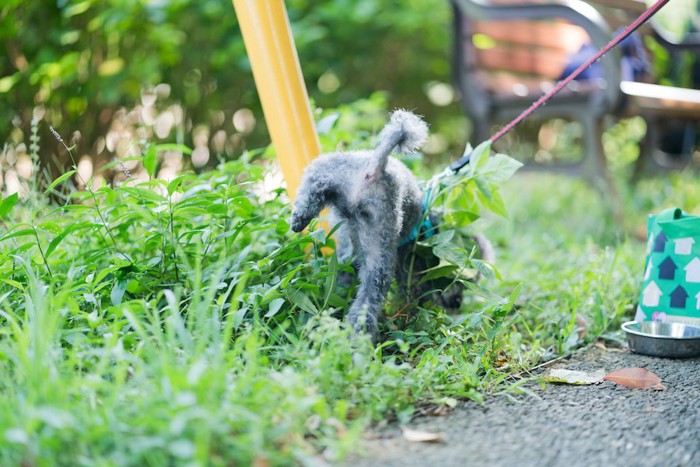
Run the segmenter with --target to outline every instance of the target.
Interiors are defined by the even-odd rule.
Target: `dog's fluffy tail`
[[[375,170],[377,174],[383,172],[386,167],[389,156],[396,147],[400,152],[411,152],[421,147],[427,138],[428,132],[428,126],[421,118],[410,112],[405,110],[397,110],[392,113],[389,121],[379,134],[379,143],[374,152]]]

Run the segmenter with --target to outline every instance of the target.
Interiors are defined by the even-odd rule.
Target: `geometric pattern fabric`
[[[637,311],[635,321],[651,321],[678,322],[700,326],[700,217],[686,215],[679,209],[669,209],[655,216],[649,215],[647,229],[647,250],[644,273]]]

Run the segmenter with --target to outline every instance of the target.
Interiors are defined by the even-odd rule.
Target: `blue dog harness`
[[[410,235],[401,241],[398,246],[402,247],[413,242],[419,238],[424,239],[432,237],[435,233],[435,227],[430,220],[428,213],[432,191],[432,186],[430,186],[426,189],[421,215],[421,220],[414,227]]]

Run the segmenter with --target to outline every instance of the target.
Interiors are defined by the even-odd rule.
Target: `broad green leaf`
[[[439,233],[420,242],[422,244],[429,246],[434,246],[443,243],[449,242],[454,238],[455,232],[454,230],[447,230]]]
[[[117,192],[110,187],[105,185],[101,187],[97,190],[95,192],[96,195],[100,195],[105,197],[105,202],[108,204],[116,204]],[[124,186],[120,186],[120,191],[123,191],[128,187]]]
[[[448,212],[445,216],[446,220],[459,226],[467,226],[475,221],[480,218],[479,214],[472,211],[461,210],[457,211]]]
[[[253,211],[253,205],[247,197],[240,196],[231,200],[230,203],[233,208],[235,214],[244,219],[250,217]]]
[[[491,198],[489,199],[481,198],[482,202],[486,208],[495,213],[507,219],[509,216],[505,203],[500,193],[497,189],[491,192]]]
[[[52,240],[47,248],[46,253],[47,258],[51,254],[62,240],[71,233],[83,229],[92,227],[94,224],[91,222],[82,222],[70,226],[66,229],[62,231]]]
[[[150,201],[158,203],[167,202],[167,198],[149,189],[144,189],[130,186],[126,186],[122,185],[120,188],[120,191],[125,192],[129,194],[138,200],[142,200]]]
[[[511,311],[516,304],[516,302],[522,291],[523,287],[523,283],[521,282],[516,286],[508,297],[507,302],[504,307]],[[498,271],[494,269],[498,278],[499,276]]]
[[[125,62],[123,58],[119,57],[115,57],[107,60],[103,62],[98,66],[97,71],[98,75],[105,77],[112,76],[120,72],[124,68]]]
[[[24,229],[11,231],[0,237],[0,241],[3,241],[12,238],[23,236],[35,236],[35,231],[31,228],[27,228],[29,229]]]
[[[157,151],[174,150],[179,151],[185,154],[192,154],[192,149],[186,146],[181,144],[171,143],[167,143],[161,144],[155,146]]]
[[[500,274],[499,276],[498,271],[488,264],[476,258],[472,258],[471,262],[473,265],[479,272],[483,277],[490,281],[496,278],[501,279]]]
[[[45,222],[43,222],[37,225],[37,228],[43,231],[50,232],[48,233],[57,234],[64,230],[63,229],[60,225],[55,222],[49,221]]]
[[[260,302],[260,306],[264,306],[268,305],[277,298],[281,298],[281,294],[279,290],[281,284],[278,277],[276,277],[268,280],[268,284],[273,284],[275,285],[270,285],[269,289],[265,292]]]
[[[299,265],[287,273],[285,277],[282,281],[280,285],[282,288],[286,288],[290,281],[295,277],[297,272],[300,271],[303,267],[303,265]]]
[[[317,314],[318,310],[316,307],[306,294],[300,290],[296,289],[287,289],[286,292],[287,296],[292,303],[297,307],[306,312],[313,314]]]
[[[309,237],[313,238],[314,239],[323,244],[325,244],[326,239],[327,237],[325,229],[319,229],[309,233]]]
[[[290,231],[290,227],[286,219],[282,218],[280,218],[275,225],[275,232],[279,235],[284,235]]]
[[[142,264],[143,269],[155,268],[161,264],[163,260],[162,256],[159,255],[154,257],[149,260],[143,265]]]
[[[0,78],[0,94],[8,93],[16,83],[20,81],[22,74],[23,73],[19,72],[18,73]]]
[[[271,301],[268,308],[268,312],[265,315],[265,317],[269,318],[274,316],[278,313],[282,306],[286,301],[286,300],[282,298],[278,298]]]
[[[21,245],[15,250],[18,254],[19,253],[25,252],[32,248],[36,246],[36,242],[35,241],[33,242],[29,242]]]
[[[44,194],[48,194],[51,190],[64,181],[69,178],[77,172],[77,170],[71,170],[67,172],[60,176],[51,183],[44,192]]]
[[[176,192],[180,187],[185,180],[185,179],[189,177],[189,174],[183,174],[176,177],[168,183],[167,187],[167,191],[170,196],[172,196],[174,192]]]
[[[121,304],[127,287],[128,281],[120,280],[115,282],[114,286],[112,289],[110,296],[111,301],[114,306],[117,306]]]
[[[21,283],[11,279],[0,279],[0,282],[3,282],[24,292],[24,288]]]
[[[70,31],[66,31],[61,34],[59,41],[61,45],[65,46],[73,44],[77,42],[80,38],[81,34],[81,30],[72,30]]]
[[[121,265],[117,266],[112,266],[107,268],[101,269],[91,282],[95,284],[99,284],[107,275],[116,271],[122,267]]]
[[[332,129],[340,116],[340,112],[334,112],[329,115],[321,119],[316,125],[317,132],[319,135],[323,135],[329,133]]]
[[[245,317],[245,316],[249,310],[249,306],[242,306],[234,311],[233,314],[233,328],[238,329],[242,323]]]
[[[330,298],[334,291],[336,286],[338,266],[338,260],[336,254],[332,254],[328,263],[328,267],[326,279],[324,284],[325,294],[323,307],[324,310],[329,302]]]
[[[206,209],[208,213],[212,214],[215,216],[226,216],[228,212],[228,207],[222,204],[209,204]]]
[[[155,145],[151,145],[147,150],[143,157],[143,164],[149,176],[153,178],[158,162],[158,158],[157,149]]]
[[[487,182],[479,176],[475,178],[475,182],[479,190],[486,200],[491,201],[492,197],[492,192],[491,188]]]
[[[485,163],[488,158],[490,154],[491,142],[490,140],[486,140],[477,146],[472,152],[469,164],[466,166],[468,167],[467,174],[472,176],[477,173]]]
[[[208,212],[205,207],[186,205],[181,207],[178,203],[173,210],[175,212],[180,216],[189,216],[193,217],[195,216],[207,214]]]
[[[4,220],[9,213],[19,200],[19,197],[17,193],[13,193],[5,198],[0,202],[0,219]]]
[[[442,243],[437,245],[433,248],[433,252],[437,257],[445,260],[458,266],[465,266],[469,260],[469,255],[464,249],[450,243]]]
[[[50,213],[52,213],[56,211],[75,211],[94,210],[94,206],[84,205],[64,205],[66,206],[62,206],[55,210]]]
[[[421,274],[421,278],[420,282],[430,281],[431,280],[446,277],[453,277],[454,273],[460,268],[453,264],[442,264],[426,270]]]
[[[63,12],[64,17],[69,18],[73,16],[79,15],[87,11],[90,7],[92,2],[88,0],[82,2],[70,4],[66,6]]]
[[[496,184],[500,184],[508,180],[514,175],[516,171],[522,167],[522,163],[506,155],[498,153],[486,159],[482,168],[477,171],[478,176],[490,183]]]

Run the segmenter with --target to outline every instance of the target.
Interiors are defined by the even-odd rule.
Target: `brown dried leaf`
[[[610,381],[628,388],[635,389],[648,389],[661,384],[661,378],[652,372],[643,368],[635,367],[630,367],[614,371],[605,376],[602,380]]]
[[[405,427],[401,427],[404,439],[410,442],[419,442],[432,443],[441,442],[444,437],[444,433],[435,433],[417,430],[410,429]]]

